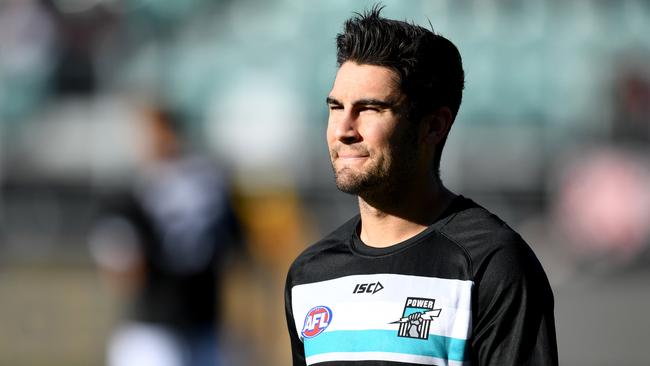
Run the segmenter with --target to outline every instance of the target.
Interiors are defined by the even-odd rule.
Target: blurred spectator
[[[621,62],[620,71],[616,73],[617,77],[614,82],[613,88],[614,94],[614,118],[612,122],[612,137],[617,142],[646,144],[650,142],[650,71],[648,71],[647,62],[646,58],[641,58],[641,61],[637,61],[641,66],[630,64],[633,61]]]
[[[25,115],[29,115],[32,109],[37,107],[48,88],[48,83],[52,69],[51,61],[56,55],[57,40],[58,36],[55,22],[50,14],[40,1],[30,0],[12,0],[8,1],[0,1],[0,124],[4,118],[18,120]]]
[[[175,366],[218,366],[217,332],[220,286],[219,280],[228,252],[240,239],[239,224],[230,205],[229,188],[223,174],[204,158],[186,152],[180,138],[178,118],[168,111],[154,110],[149,113],[146,122],[147,140],[143,141],[146,155],[132,190],[118,199],[113,198],[107,204],[90,235],[90,249],[95,260],[120,293],[130,299],[125,321],[114,332],[108,346],[108,366],[138,365]]]
[[[108,6],[100,1],[88,1],[84,2],[68,1],[54,1],[50,0],[45,2],[56,23],[58,33],[57,56],[53,61],[54,68],[51,83],[52,91],[59,96],[85,96],[97,94],[100,90],[98,68],[106,55],[106,49],[117,46],[113,39],[119,36],[123,30],[122,15],[109,10]],[[112,60],[113,66],[119,65],[120,60]]]
[[[561,231],[566,234],[580,261],[591,262],[603,260],[612,264],[625,264],[636,258],[650,244],[650,193],[650,171],[647,156],[619,148],[609,147],[586,152],[565,166],[563,178],[560,183],[555,212],[555,220]]]

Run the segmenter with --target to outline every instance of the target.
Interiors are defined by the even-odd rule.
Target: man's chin
[[[336,178],[336,185],[339,190],[345,193],[356,195],[362,195],[370,191],[380,183],[378,182],[373,182],[366,177],[349,174],[337,174],[335,178]]]
[[[357,195],[363,191],[364,186],[358,177],[351,176],[348,174],[344,174],[338,173],[335,178],[337,189],[345,193]]]
[[[345,193],[352,195],[360,195],[361,191],[361,190],[358,186],[346,185],[338,184],[337,182],[337,189],[342,192]]]

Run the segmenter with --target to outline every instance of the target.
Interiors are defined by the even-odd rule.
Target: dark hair
[[[452,42],[430,30],[411,23],[383,18],[379,15],[384,6],[375,5],[372,9],[361,14],[357,13],[345,22],[343,32],[337,35],[337,62],[339,66],[348,61],[357,63],[388,67],[399,75],[399,87],[409,100],[408,119],[416,121],[441,106],[446,106],[451,110],[454,120],[460,107],[464,85],[464,74],[460,53]],[[440,157],[446,136],[436,148],[435,170],[439,167]]]

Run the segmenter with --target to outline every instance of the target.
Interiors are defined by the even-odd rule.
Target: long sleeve
[[[552,291],[541,265],[527,244],[520,239],[511,245],[503,246],[486,256],[484,260],[476,264],[476,288],[475,315],[472,342],[472,364],[476,366],[495,365],[504,366],[513,365],[558,365],[558,359],[553,308],[553,296]]]

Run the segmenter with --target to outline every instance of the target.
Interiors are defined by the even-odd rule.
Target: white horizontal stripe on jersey
[[[434,308],[441,309],[440,315],[431,322],[429,333],[432,334],[461,339],[468,339],[471,326],[471,290],[474,282],[470,281],[396,274],[374,274],[370,275],[353,275],[330,280],[294,286],[292,290],[292,308],[297,331],[300,335],[307,314],[314,306],[328,306],[332,311],[332,319],[326,331],[376,329],[397,330],[399,324],[395,324],[402,316],[407,298],[415,297],[435,300]],[[382,283],[382,289],[374,293],[352,293],[358,284]]]

